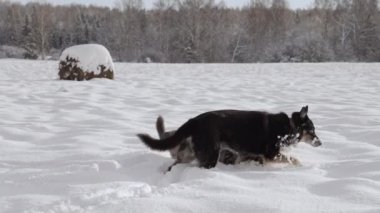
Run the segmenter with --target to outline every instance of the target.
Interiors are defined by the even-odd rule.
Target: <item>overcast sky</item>
[[[88,4],[102,5],[109,6],[114,6],[117,1],[118,0],[41,0],[44,2],[49,2],[55,4],[68,4],[72,3],[83,4],[89,5]],[[312,5],[313,0],[288,0],[289,3],[291,8],[306,8]],[[229,6],[237,7],[246,5],[249,1],[250,0],[224,0],[225,3]],[[154,0],[143,0],[144,2],[144,6],[147,8],[152,8],[152,3],[156,1]],[[25,3],[29,2],[34,0],[13,0],[13,1]]]

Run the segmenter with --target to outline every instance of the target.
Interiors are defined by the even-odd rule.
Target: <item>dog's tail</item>
[[[163,118],[160,115],[157,119],[156,124],[156,128],[160,139],[164,138],[165,129],[164,122]]]
[[[137,135],[143,143],[153,150],[165,151],[173,148],[179,145],[182,141],[184,139],[191,136],[193,131],[195,120],[191,119],[188,121],[179,128],[175,133],[175,134],[167,138],[159,140],[153,138],[146,134],[139,134]]]

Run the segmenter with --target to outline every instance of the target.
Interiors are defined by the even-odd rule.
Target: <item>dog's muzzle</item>
[[[317,137],[314,137],[311,143],[312,146],[314,147],[318,147],[322,145],[322,143],[320,139],[316,136]]]
[[[318,147],[322,145],[322,143],[321,141],[315,133],[314,131],[309,131],[303,130],[298,136],[298,142],[304,142],[314,147]]]

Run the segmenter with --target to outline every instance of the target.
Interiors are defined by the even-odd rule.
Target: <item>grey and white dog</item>
[[[191,141],[191,137],[185,139],[177,146],[172,149],[169,150],[171,157],[176,160],[175,161],[168,169],[168,171],[171,171],[172,167],[180,163],[188,163],[192,162],[195,158],[195,154],[193,148],[192,142]],[[175,134],[176,130],[170,131],[165,131],[164,119],[160,116],[157,119],[156,124],[156,128],[160,139],[164,139],[169,137]]]

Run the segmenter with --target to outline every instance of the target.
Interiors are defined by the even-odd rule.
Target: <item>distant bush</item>
[[[13,46],[3,45],[5,46],[0,46],[0,58],[16,58],[20,59],[25,58],[26,51],[22,48]]]
[[[95,44],[89,44],[85,45],[79,45],[70,47],[64,50],[60,58],[59,66],[59,70],[58,74],[61,80],[78,80],[76,81],[90,80],[94,78],[103,78],[114,79],[114,66],[110,55],[108,50],[104,46]]]
[[[107,68],[103,65],[100,65],[100,73],[96,74],[92,71],[85,71],[79,67],[77,65],[79,61],[78,60],[73,58],[67,57],[65,61],[60,61],[59,68],[59,76],[61,80],[78,80],[76,81],[90,80],[94,78],[104,78],[113,79],[114,77],[113,71],[109,69],[105,69]]]

